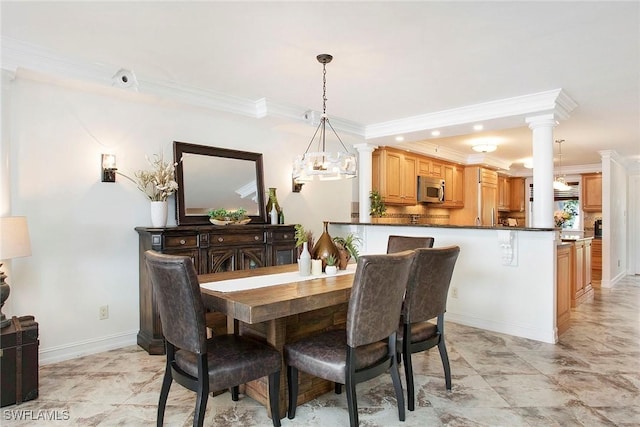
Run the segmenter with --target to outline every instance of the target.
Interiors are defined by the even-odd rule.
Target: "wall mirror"
[[[176,221],[180,225],[210,224],[208,214],[209,210],[223,208],[229,210],[245,209],[252,223],[265,223],[265,210],[262,154],[193,144],[174,141],[174,160],[176,164],[176,178],[179,188],[176,194]]]

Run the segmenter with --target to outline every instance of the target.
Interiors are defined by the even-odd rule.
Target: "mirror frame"
[[[183,166],[181,160],[184,154],[193,154],[216,157],[253,161],[255,164],[255,174],[258,197],[258,203],[259,215],[250,215],[251,223],[263,224],[266,223],[266,210],[264,186],[262,153],[255,153],[216,147],[206,146],[182,142],[174,141],[174,161],[176,164],[175,173],[178,189],[175,194],[176,208],[176,220],[178,225],[212,225],[208,215],[186,215],[184,196],[184,175]]]

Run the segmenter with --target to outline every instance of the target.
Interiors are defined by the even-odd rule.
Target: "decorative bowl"
[[[241,220],[236,221],[230,220],[223,220],[212,218],[210,218],[210,222],[215,225],[223,226],[226,225],[243,225],[249,223],[251,220],[251,218],[245,218]]]

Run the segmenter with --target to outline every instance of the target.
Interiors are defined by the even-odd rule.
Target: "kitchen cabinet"
[[[572,289],[571,285],[572,275],[571,264],[572,254],[572,243],[562,243],[557,246],[556,293],[556,322],[557,334],[559,335],[568,329],[571,310],[571,295]]]
[[[510,188],[510,179],[507,177],[502,175],[498,175],[498,200],[497,207],[499,211],[510,211],[510,199],[511,195]]]
[[[525,179],[520,177],[514,177],[510,179],[510,192],[509,211],[514,212],[524,212],[526,204],[525,203]]]
[[[582,174],[582,198],[581,202],[583,211],[588,212],[602,212],[602,175],[599,173],[594,173],[592,174]]]
[[[429,176],[433,177],[446,179],[445,176],[444,163],[430,158],[422,157],[418,157],[418,175],[425,176]]]
[[[443,177],[445,181],[445,199],[442,207],[447,208],[464,208],[464,167],[452,164],[443,164],[442,167],[443,173]]]
[[[572,270],[571,307],[574,308],[586,301],[592,300],[594,295],[591,277],[591,252],[592,238],[586,238],[573,241],[572,250]]]
[[[599,238],[594,238],[591,245],[591,269],[592,287],[600,287],[602,278],[602,240]]]
[[[495,225],[497,221],[498,183],[498,176],[496,172],[489,169],[477,166],[470,166],[465,168],[464,173],[464,209],[460,209],[452,210],[450,214],[450,223],[454,225],[481,225],[488,226]]]
[[[139,304],[140,328],[136,342],[150,354],[164,354],[164,342],[159,315],[156,305],[156,298],[147,274],[144,256],[145,250],[153,250],[166,254],[187,256],[191,257],[197,273],[201,274],[250,269],[266,266],[289,264],[296,263],[295,240],[295,230],[293,225],[248,224],[240,226],[182,226],[162,228],[136,227],[139,237]]]
[[[391,205],[417,205],[417,177],[418,159],[410,153],[388,148],[383,148],[375,151],[372,156],[372,178],[373,176],[372,188],[378,191],[386,204]]]

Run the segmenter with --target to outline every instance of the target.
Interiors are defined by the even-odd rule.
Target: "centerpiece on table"
[[[298,256],[297,258],[300,276],[309,276],[311,273],[311,255],[308,249],[309,244],[313,245],[313,235],[312,231],[308,231],[300,224],[296,224],[295,227],[296,248],[298,248]]]
[[[246,210],[242,208],[233,211],[229,211],[223,208],[219,208],[221,209],[209,210],[208,214],[210,218],[210,222],[215,225],[228,225],[232,224],[239,225],[243,225],[248,223],[252,220],[246,214]]]
[[[334,243],[338,249],[339,254],[338,265],[340,270],[344,270],[347,266],[350,259],[353,257],[357,263],[359,256],[359,252],[358,247],[361,242],[360,238],[351,233],[350,233],[345,237],[338,236],[333,238]]]

